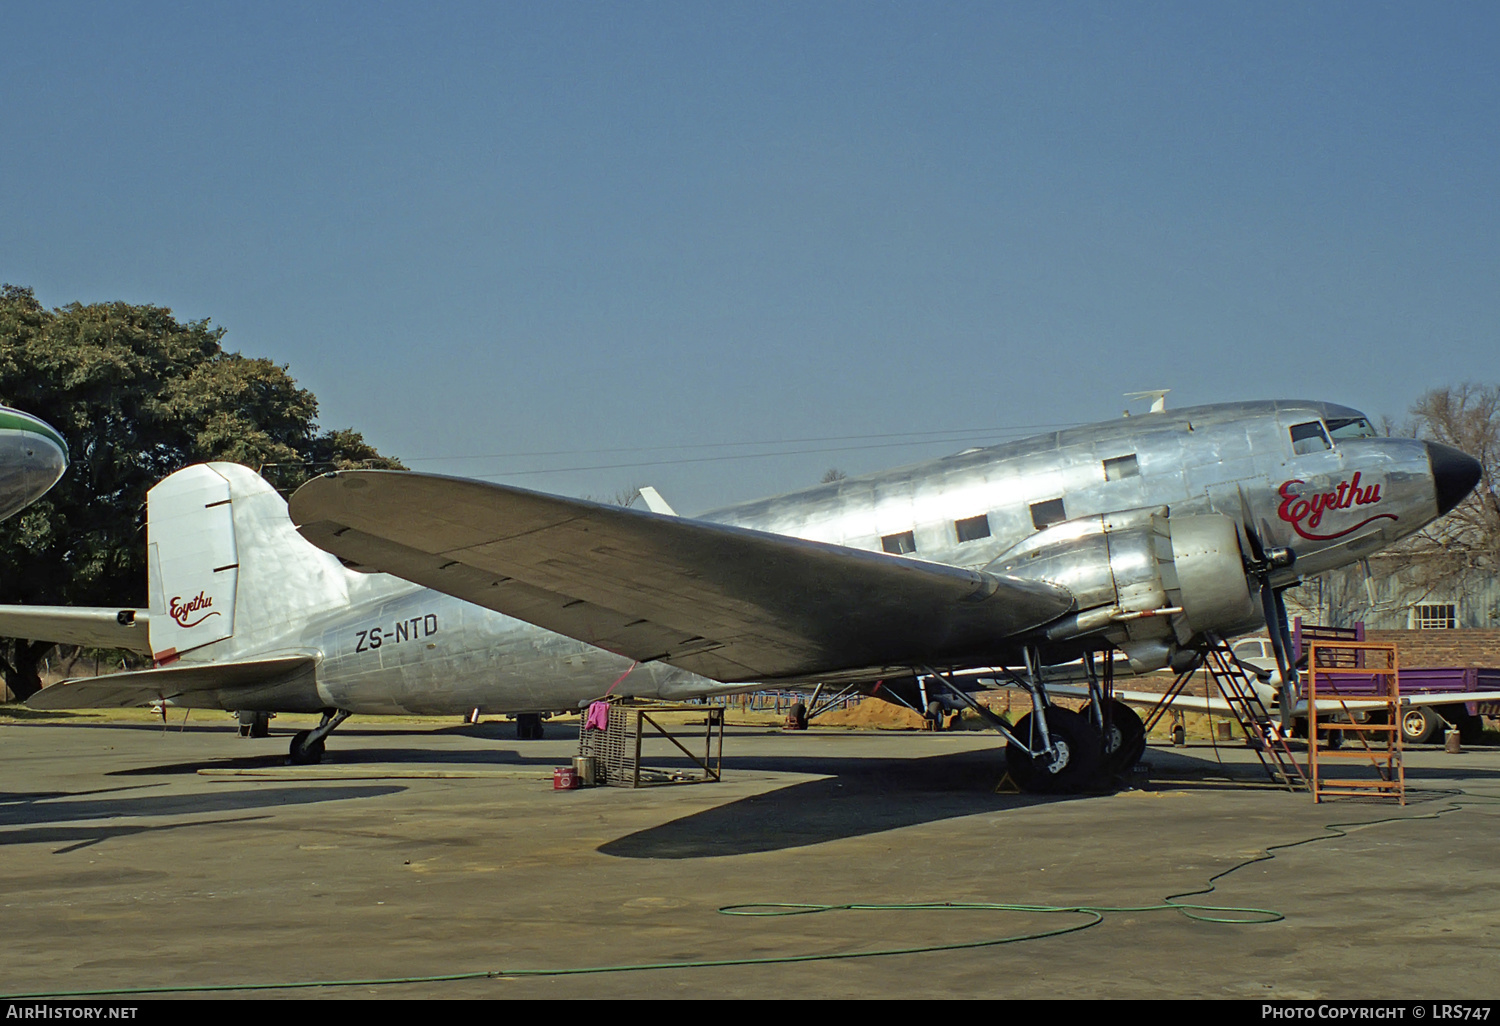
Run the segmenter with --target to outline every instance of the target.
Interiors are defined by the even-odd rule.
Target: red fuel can
[[[558,767],[554,769],[553,790],[572,790],[578,788],[578,779],[576,771],[572,766]]]

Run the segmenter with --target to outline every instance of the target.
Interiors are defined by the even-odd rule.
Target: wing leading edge
[[[1072,595],[1052,585],[712,523],[571,499],[485,482],[404,472],[352,471],[325,475],[304,485],[291,497],[291,517],[306,539],[363,570],[386,572],[637,660],[660,660],[726,683],[818,679],[842,671],[879,671],[921,662],[949,664],[991,653],[1007,639],[1072,609]]]

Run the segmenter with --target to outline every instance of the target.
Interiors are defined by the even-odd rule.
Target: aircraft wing
[[[1166,705],[1179,711],[1229,716],[1232,711],[1230,705],[1221,698],[1186,694],[1177,694]],[[1116,688],[1112,693],[1114,698],[1125,704],[1133,707],[1149,709],[1163,703],[1164,693],[1123,690]],[[1048,693],[1056,697],[1079,698],[1090,698],[1090,692],[1087,686],[1049,683],[1046,687]]]
[[[46,687],[28,698],[26,706],[40,710],[137,707],[162,703],[181,707],[312,712],[320,710],[315,683],[316,656],[307,654],[237,662],[209,664],[177,664],[168,667],[68,680]]]
[[[43,606],[0,605],[0,637],[17,638],[99,648],[118,648],[151,655],[148,631],[148,614],[146,610],[111,607],[100,608]]]
[[[1072,595],[1054,585],[702,521],[554,496],[496,484],[410,472],[342,471],[309,481],[291,497],[291,519],[308,540],[360,569],[386,572],[640,661],[660,660],[723,682],[818,680],[843,670],[872,677],[922,660],[942,665],[994,650],[1004,639],[1053,619],[1072,608]]]
[[[1399,704],[1405,708],[1453,705],[1475,702],[1485,703],[1500,701],[1500,692],[1447,692],[1443,693],[1402,694]],[[1232,715],[1232,707],[1220,697],[1178,694],[1165,703],[1170,708],[1180,711],[1206,713],[1224,716]],[[1358,698],[1319,698],[1318,703],[1319,713],[1384,711],[1390,707],[1386,700]],[[1164,693],[1131,691],[1115,689],[1112,696],[1125,704],[1141,708],[1152,708],[1163,703]],[[1088,698],[1090,693],[1086,686],[1048,684],[1047,691],[1055,696],[1073,698]],[[1308,710],[1308,701],[1301,697],[1292,706],[1292,715],[1305,716]]]

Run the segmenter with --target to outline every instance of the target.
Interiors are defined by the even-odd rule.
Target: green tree
[[[272,482],[285,492],[329,467],[402,467],[374,451],[355,430],[318,432],[316,398],[293,380],[285,366],[223,350],[224,329],[203,321],[177,322],[169,309],[115,302],[44,309],[30,288],[0,285],[0,401],[44,418],[68,440],[71,465],[61,481],[41,501],[0,524],[0,603],[97,606],[145,604],[144,504],[147,490],[163,477],[187,465],[211,459],[275,469]],[[0,672],[18,700],[40,688],[38,666],[51,644],[0,639]]]

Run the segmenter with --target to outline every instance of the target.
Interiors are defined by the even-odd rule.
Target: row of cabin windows
[[[1032,504],[1029,508],[1035,529],[1039,531],[1067,519],[1063,499],[1057,498]],[[961,543],[980,540],[990,537],[992,533],[987,514],[955,521],[954,525],[957,541]],[[1102,461],[1106,481],[1117,481],[1139,476],[1138,457],[1134,453]],[[884,552],[895,554],[908,554],[916,551],[914,531],[907,531],[881,537]]]
[[[1294,453],[1300,455],[1332,449],[1332,444],[1321,420],[1291,426],[1289,431]],[[1030,510],[1034,527],[1039,531],[1067,519],[1062,498],[1031,504]],[[1137,454],[1131,453],[1102,461],[1105,481],[1118,481],[1140,476]],[[1347,418],[1328,422],[1334,439],[1375,437],[1376,433],[1365,418]],[[960,543],[984,539],[992,535],[987,515],[955,521],[956,538]],[[908,531],[881,537],[883,551],[895,554],[908,554],[916,551],[914,532]],[[1442,616],[1433,616],[1432,620],[1441,622]]]
[[[1067,519],[1062,498],[1032,504],[1030,508],[1033,523],[1038,531]],[[955,521],[954,525],[957,541],[961,543],[981,540],[990,537],[992,533],[987,514]],[[914,531],[907,531],[881,537],[882,547],[885,552],[895,554],[908,554],[916,551]]]

